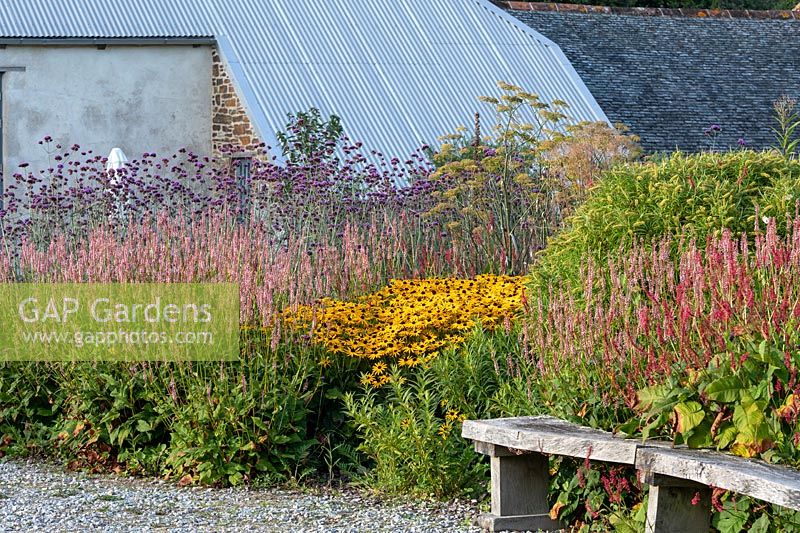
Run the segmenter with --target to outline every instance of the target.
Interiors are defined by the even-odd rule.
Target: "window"
[[[231,162],[235,175],[237,187],[239,194],[239,204],[240,218],[243,220],[249,216],[250,206],[251,182],[251,175],[252,155],[242,153],[231,155]]]

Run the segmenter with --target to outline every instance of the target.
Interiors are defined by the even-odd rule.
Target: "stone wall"
[[[215,47],[212,51],[212,102],[213,106],[212,141],[213,154],[218,157],[225,148],[232,148],[237,151],[252,153],[259,151],[261,142],[258,138],[252,123],[237,93],[234,85],[224,63],[221,59],[218,51]]]

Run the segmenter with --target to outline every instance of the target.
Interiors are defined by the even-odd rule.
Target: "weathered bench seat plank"
[[[635,466],[640,471],[653,474],[658,474],[697,482],[701,484],[727,490],[796,510],[800,510],[800,471],[784,466],[774,465],[758,460],[749,460],[708,450],[688,449],[651,449],[643,447],[638,450]]]
[[[579,426],[559,419],[545,416],[525,417],[464,421],[461,435],[474,441],[476,451],[491,456],[492,512],[479,516],[479,523],[488,531],[507,529],[557,531],[565,526],[549,517],[547,495],[548,486],[547,455],[569,456],[594,461],[633,465],[639,472],[640,480],[650,486],[645,533],[708,533],[710,526],[711,487],[720,488],[800,511],[800,471],[781,465],[771,465],[759,460],[750,460],[710,450],[674,448],[670,442],[628,439],[603,431]]]
[[[641,441],[623,438],[604,431],[583,427],[550,416],[529,416],[526,417],[503,418],[484,420],[468,420],[463,423],[461,436],[474,441],[490,443],[509,448],[547,454],[561,455],[593,460],[631,465],[635,463],[637,448],[642,446]]]

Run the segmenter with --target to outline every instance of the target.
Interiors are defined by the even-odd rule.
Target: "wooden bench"
[[[800,472],[793,469],[707,450],[673,448],[671,443],[625,439],[603,431],[583,427],[551,417],[538,416],[469,421],[463,423],[462,436],[473,441],[477,452],[491,456],[491,512],[480,516],[478,520],[480,526],[491,532],[506,530],[560,531],[565,525],[550,518],[547,497],[549,480],[548,455],[558,455],[633,466],[637,469],[640,480],[650,485],[646,527],[647,533],[708,533],[710,526],[711,487],[724,489],[800,511]]]

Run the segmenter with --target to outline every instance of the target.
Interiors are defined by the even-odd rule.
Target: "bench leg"
[[[663,476],[655,476],[650,478],[650,486],[645,533],[708,533],[710,528],[710,500],[711,492],[708,487]]]
[[[478,524],[484,529],[490,532],[509,530],[514,531],[560,531],[563,525],[550,518],[547,497],[549,478],[547,456],[536,453],[526,453],[518,456],[505,448],[497,446],[480,446],[476,444],[476,449],[491,456],[491,513],[481,515],[478,519]]]

